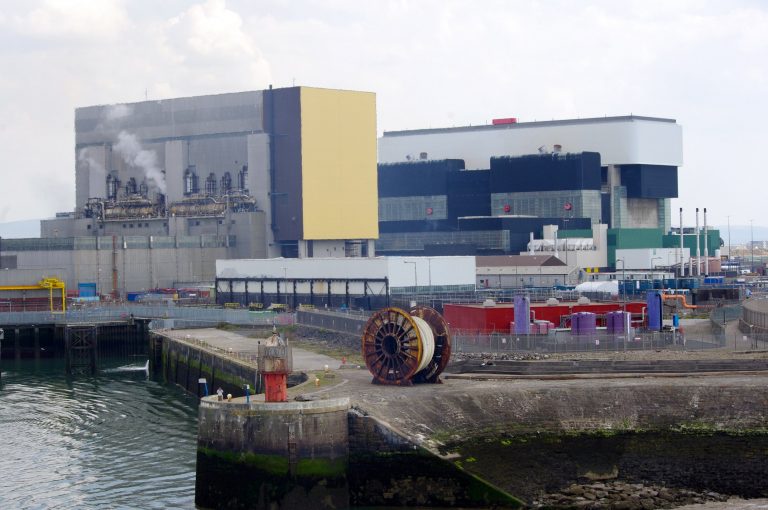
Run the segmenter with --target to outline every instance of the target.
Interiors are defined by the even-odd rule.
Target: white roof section
[[[443,257],[385,257],[363,258],[314,258],[232,259],[216,261],[216,278],[268,278],[297,280],[360,279],[379,279],[388,278],[390,287],[396,287],[462,285],[475,285],[475,256],[445,256]]]
[[[593,292],[600,292],[609,293],[613,296],[617,296],[619,292],[618,280],[612,280],[610,281],[594,281],[584,282],[576,286],[575,290],[580,293]]]
[[[644,164],[672,166],[678,167],[683,165],[682,139],[682,127],[672,119],[635,116],[612,117],[465,127],[386,132],[379,140],[379,163],[403,162],[412,159],[419,159],[421,153],[427,153],[427,159],[463,159],[467,169],[487,169],[490,165],[490,158],[496,156],[514,156],[538,153],[540,146],[551,151],[554,145],[560,145],[563,152],[577,153],[585,151],[600,152],[602,165]]]

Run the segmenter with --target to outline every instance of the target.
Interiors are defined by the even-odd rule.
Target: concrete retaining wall
[[[154,350],[153,362],[156,364],[155,369],[161,369],[166,381],[182,386],[185,390],[199,397],[203,396],[198,380],[206,377],[210,394],[214,393],[218,387],[222,388],[225,394],[230,393],[236,396],[243,395],[245,384],[249,384],[255,393],[262,392],[262,383],[256,368],[232,359],[225,359],[200,347],[181,342],[156,334],[152,334]]]
[[[217,402],[215,398],[202,399],[199,410],[196,504],[206,508],[346,508],[350,505],[347,483],[348,441],[347,411],[349,407],[349,398],[307,402],[263,403],[239,403]]]

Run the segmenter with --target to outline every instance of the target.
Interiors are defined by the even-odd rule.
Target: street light
[[[414,295],[418,295],[417,274],[417,265],[416,261],[413,261],[403,260],[404,265],[405,264],[413,264],[414,278]]]
[[[625,303],[626,300],[626,291],[625,286],[626,288],[625,271],[625,259],[621,258],[620,259],[616,259],[616,262],[622,262],[622,299]]]
[[[283,279],[283,284],[286,302],[286,305],[288,305],[288,293],[287,272],[287,267],[280,267],[283,271],[284,278]]]
[[[659,256],[655,257],[652,257],[651,260],[650,264],[651,266],[651,274],[652,284],[653,286],[654,277],[654,273],[653,268],[654,270],[654,263],[653,265],[654,260],[663,260],[663,258]]]
[[[751,258],[750,273],[754,273],[754,244],[753,225],[753,221],[754,220],[750,219],[750,223],[751,243]]]
[[[730,220],[730,215],[727,216],[728,226],[728,256],[729,268],[732,269],[732,262],[731,241]]]

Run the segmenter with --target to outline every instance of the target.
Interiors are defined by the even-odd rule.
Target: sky
[[[756,0],[527,1],[501,0],[217,0],[197,1],[165,0],[0,0],[0,222],[49,217],[74,208],[74,108],[81,106],[116,103],[297,85],[372,91],[377,94],[378,131],[483,124],[494,118],[513,116],[524,121],[635,114],[676,119],[683,127],[684,163],[679,172],[679,198],[672,201],[673,212],[683,206],[687,224],[693,224],[694,207],[707,207],[710,224],[768,225],[764,214],[767,158],[760,153],[768,139],[768,2]]]

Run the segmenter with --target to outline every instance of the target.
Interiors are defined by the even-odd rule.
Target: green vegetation
[[[300,476],[321,478],[324,477],[341,477],[345,476],[347,468],[347,463],[346,459],[330,459],[315,458],[311,459],[300,459],[297,464],[296,469],[296,475]]]
[[[364,365],[361,349],[354,349],[346,347],[342,345],[330,345],[326,342],[320,341],[315,341],[300,339],[291,341],[291,345],[302,349],[331,357],[338,360],[346,357],[347,364],[356,365]]]
[[[263,472],[273,475],[278,475],[283,476],[289,473],[288,457],[280,455],[257,454],[251,453],[237,453],[226,451],[220,451],[215,449],[203,447],[198,447],[198,452],[210,457],[216,458],[232,464],[244,464]]]

